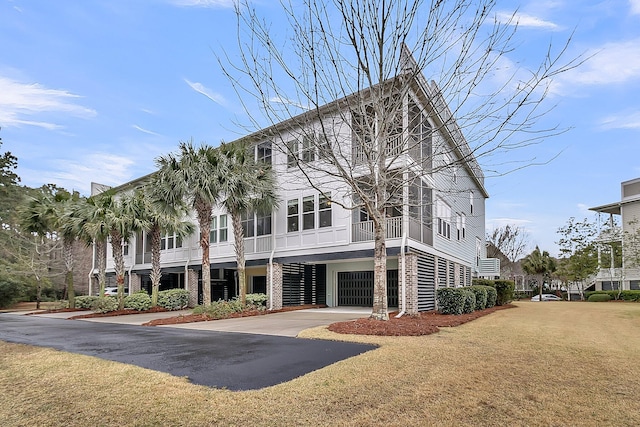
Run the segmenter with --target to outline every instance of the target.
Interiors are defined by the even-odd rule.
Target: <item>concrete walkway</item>
[[[239,318],[188,323],[176,325],[166,325],[161,328],[170,328],[195,330],[244,333],[291,337],[295,337],[303,330],[342,321],[346,321],[369,316],[371,312],[371,308],[347,307],[335,307],[333,308],[325,308],[298,310],[286,312]],[[127,325],[139,325],[155,319],[174,317],[191,313],[191,309],[171,312],[149,313],[79,319],[78,320],[100,323]],[[67,319],[74,316],[91,313],[91,311],[84,312],[40,313],[30,314],[33,316],[57,319]],[[13,314],[27,314],[24,312],[14,312]]]

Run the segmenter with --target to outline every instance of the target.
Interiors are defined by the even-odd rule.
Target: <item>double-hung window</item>
[[[299,199],[292,199],[287,202],[287,232],[294,232],[299,231]]]
[[[331,227],[332,223],[332,214],[331,207],[330,194],[320,194],[318,202],[318,213],[319,219],[318,228]]]
[[[303,230],[314,229],[315,227],[315,196],[308,196],[303,198]]]

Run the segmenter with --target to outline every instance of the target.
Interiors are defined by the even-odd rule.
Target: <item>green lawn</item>
[[[388,426],[407,425],[604,426],[640,426],[640,381],[636,372],[640,355],[640,303],[520,302],[515,309],[502,310],[468,324],[423,337],[371,337],[339,336],[321,328],[305,331],[304,337],[366,341],[381,344],[380,348],[311,373],[287,383],[257,391],[233,392],[192,385],[185,379],[118,363],[45,349],[0,342],[0,418],[3,426],[172,425],[300,425],[363,426],[377,424]]]

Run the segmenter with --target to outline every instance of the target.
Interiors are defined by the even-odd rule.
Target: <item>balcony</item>
[[[363,222],[352,223],[352,242],[374,241],[374,225],[373,221],[363,221]],[[402,217],[395,217],[391,218],[387,218],[386,231],[386,239],[401,238],[402,236]]]

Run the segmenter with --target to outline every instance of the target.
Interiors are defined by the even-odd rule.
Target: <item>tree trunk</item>
[[[159,287],[162,274],[161,271],[160,255],[161,245],[161,234],[159,224],[154,223],[150,231],[149,236],[151,240],[151,260],[152,266],[150,276],[152,286],[151,299],[153,307],[157,306]]]
[[[96,243],[96,254],[98,270],[98,275],[99,295],[100,297],[104,296],[106,284],[106,244],[105,240],[97,240]]]
[[[388,320],[387,292],[386,239],[386,222],[383,217],[382,221],[374,221],[374,237],[375,241],[374,256],[374,279],[373,302],[373,309],[370,317],[377,320]]]
[[[122,248],[122,237],[120,233],[116,231],[112,231],[111,236],[111,241],[115,267],[117,287],[117,297],[119,310],[124,310],[124,273],[125,275],[124,262]]]
[[[74,309],[75,307],[75,293],[73,279],[73,239],[65,238],[63,240],[63,255],[66,273],[65,274],[65,284],[67,292],[67,297],[69,305],[69,308]]]
[[[239,285],[239,295],[241,303],[244,306],[246,302],[246,273],[245,264],[244,241],[244,232],[242,227],[241,216],[240,212],[231,212],[231,216],[234,235],[234,246],[236,254],[238,279]]]
[[[211,290],[210,263],[209,252],[211,224],[211,205],[197,198],[194,208],[195,207],[198,218],[200,230],[200,244],[202,251],[202,279],[203,301],[203,305],[207,306],[211,304]]]

